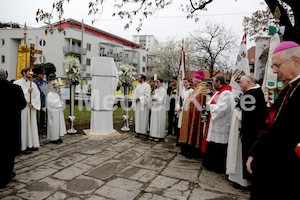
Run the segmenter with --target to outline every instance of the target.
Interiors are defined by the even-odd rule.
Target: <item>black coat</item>
[[[0,149],[5,151],[14,152],[14,154],[18,154],[21,148],[20,137],[20,130],[21,118],[20,120],[21,111],[25,108],[27,104],[22,90],[20,86],[13,84],[6,80],[0,80],[0,90],[3,95],[0,99],[1,111],[0,117],[1,125],[1,136]]]
[[[246,162],[248,158],[248,154],[252,146],[257,139],[261,129],[262,129],[266,121],[266,116],[267,118],[268,111],[262,90],[260,87],[256,87],[244,92],[243,96],[237,105],[242,111],[241,129],[240,134],[241,134],[243,162],[243,177],[251,180],[250,175],[247,171],[246,166]],[[251,99],[247,97],[253,97],[253,100],[255,100],[255,103],[250,103]]]
[[[279,113],[280,106],[290,87],[289,84],[280,95],[270,110],[276,110],[279,114],[277,119],[270,128],[266,127],[265,131],[261,132],[259,138],[255,143],[249,153],[254,159],[252,163],[253,179],[252,195],[253,199],[300,199],[300,193],[299,185],[300,175],[300,159],[296,153],[295,148],[300,141],[300,132],[299,128],[300,122],[299,118],[300,108],[300,86],[299,84],[300,78],[291,85],[294,92],[291,97],[289,94],[285,105]]]
[[[21,122],[20,116],[21,114],[21,110],[25,108],[26,102],[23,92],[20,86],[15,85],[11,83],[6,80],[0,79],[0,89],[1,93],[0,104],[1,105],[0,110],[1,110],[0,117],[1,128],[0,144],[0,157],[1,161],[0,170],[0,186],[4,186],[10,181],[13,170],[14,164],[14,156],[20,153],[21,145],[21,130],[20,132]]]

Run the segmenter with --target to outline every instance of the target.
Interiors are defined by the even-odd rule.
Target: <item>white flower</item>
[[[118,73],[120,82],[121,82],[123,86],[127,87],[131,87],[132,85],[132,81],[136,80],[135,79],[133,75],[137,74],[135,73],[136,69],[133,65],[126,63],[125,63],[120,66],[120,71]]]
[[[79,61],[80,60],[76,57],[71,56],[67,56],[64,61],[64,70],[68,78],[68,82],[73,82],[71,83],[78,82],[81,71],[82,73],[81,67]]]

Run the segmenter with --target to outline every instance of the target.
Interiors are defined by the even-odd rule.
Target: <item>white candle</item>
[[[154,81],[157,81],[157,74],[154,74]]]

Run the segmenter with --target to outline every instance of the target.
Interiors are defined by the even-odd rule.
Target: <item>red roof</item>
[[[98,37],[103,37],[111,41],[115,41],[116,43],[124,45],[129,46],[132,48],[138,48],[142,47],[140,45],[128,40],[115,35],[102,30],[96,28],[86,24],[84,24],[85,31],[84,29],[84,31],[92,34]],[[68,19],[66,20],[60,24],[59,22],[55,23],[54,22],[54,27],[68,28],[77,29],[81,30],[81,27],[82,23],[73,19]]]

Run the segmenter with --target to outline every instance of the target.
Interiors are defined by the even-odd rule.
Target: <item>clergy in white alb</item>
[[[177,110],[178,120],[178,128],[181,128],[182,121],[183,115],[183,111],[182,111],[185,99],[195,90],[190,87],[190,80],[186,78],[184,78],[183,83],[184,88],[183,89],[180,94],[179,102],[178,100],[176,103],[176,109],[174,110]]]
[[[227,153],[226,168],[226,174],[228,175],[228,179],[233,182],[238,184],[244,187],[248,187],[252,183],[243,177],[243,163],[242,148],[242,144],[239,130],[241,129],[241,118],[242,112],[239,108],[235,108],[233,111],[229,137]]]
[[[211,99],[206,103],[206,107],[210,114],[209,117],[207,140],[207,145],[204,159],[203,164],[207,169],[214,171],[218,173],[225,173],[226,163],[226,155],[230,129],[232,115],[232,111],[234,102],[233,99],[233,95],[231,91],[231,86],[226,85],[224,77],[216,75],[213,80],[213,85],[216,90]]]
[[[149,103],[151,91],[149,84],[145,82],[146,77],[144,76],[146,75],[139,75],[138,82],[139,80],[139,82],[134,91],[134,95],[133,108],[135,111],[135,131],[138,137],[141,133],[142,134],[146,135],[149,128],[148,126],[149,112]]]
[[[21,72],[23,76],[21,79],[15,81],[14,84],[21,86],[22,89],[27,103],[27,106],[22,110],[21,115],[21,150],[24,151],[28,148],[32,148],[36,149],[40,146],[39,141],[37,123],[36,110],[40,110],[41,105],[40,100],[40,93],[37,86],[34,82],[29,82],[32,77],[30,69],[28,67],[24,68],[23,68]],[[30,98],[31,95],[31,100]]]
[[[58,85],[56,83],[49,87],[53,87],[48,94],[46,99],[47,113],[47,137],[50,141],[55,142],[59,142],[60,137],[65,135],[66,133],[66,128],[64,116],[63,111],[65,109],[65,105],[62,100],[62,98],[58,95],[57,90]]]
[[[163,139],[165,136],[166,116],[166,108],[165,110],[166,96],[167,92],[166,91],[162,86],[163,82],[163,79],[158,79],[157,82],[157,89],[155,89],[154,93],[151,99],[151,117],[150,132],[149,136],[155,140],[153,141],[159,141],[159,139]]]

